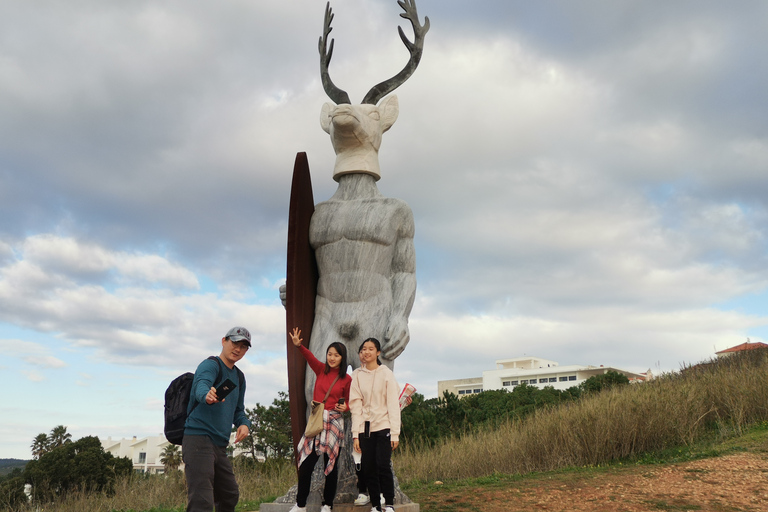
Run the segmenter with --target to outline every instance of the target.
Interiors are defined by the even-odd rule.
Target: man
[[[251,346],[251,337],[249,331],[242,327],[232,327],[221,341],[222,349],[218,358],[204,360],[196,370],[191,390],[188,416],[186,421],[182,448],[188,492],[187,512],[211,512],[214,508],[218,512],[234,512],[239,499],[239,490],[226,450],[229,443],[232,426],[236,427],[235,443],[239,443],[248,435],[251,424],[244,410],[245,378],[235,364],[242,359]],[[236,386],[226,398],[219,398],[216,388],[228,380]]]

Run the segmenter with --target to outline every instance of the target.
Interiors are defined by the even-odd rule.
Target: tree
[[[283,391],[279,391],[278,396],[268,408],[258,403],[252,408],[245,411],[252,423],[249,438],[244,441],[244,447],[250,450],[255,459],[258,452],[262,452],[266,458],[282,459],[291,457],[293,453],[290,412],[288,394]]]
[[[24,492],[24,481],[22,477],[17,474],[12,474],[0,481],[0,510],[16,510],[16,507],[23,505],[27,502],[27,498]]]
[[[49,451],[49,440],[48,436],[44,433],[39,433],[34,439],[30,447],[32,452],[33,459],[39,459],[43,455]]]
[[[67,433],[67,427],[62,425],[58,425],[52,429],[48,439],[49,445],[49,449],[55,448],[71,442],[71,434]]]
[[[178,446],[173,444],[168,444],[161,453],[160,461],[164,466],[166,473],[177,470],[182,462],[182,456]]]
[[[624,375],[615,371],[610,370],[603,374],[593,376],[582,382],[579,386],[584,393],[588,393],[597,392],[617,386],[625,385],[629,384],[629,379]]]
[[[101,491],[112,492],[114,483],[119,476],[130,475],[132,471],[132,462],[126,457],[116,458],[110,453],[104,451],[98,437],[88,436],[73,442],[68,442],[50,450],[38,459],[30,461],[26,466],[23,474],[24,480],[32,485],[33,498],[38,501],[49,501],[70,491],[79,490],[84,492]]]

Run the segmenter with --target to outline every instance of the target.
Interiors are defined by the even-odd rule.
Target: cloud
[[[415,214],[418,292],[411,319],[412,342],[396,364],[397,376],[429,395],[439,379],[479,375],[499,359],[529,354],[566,363],[605,364],[638,371],[674,368],[750,338],[764,340],[768,324],[763,305],[768,284],[768,127],[763,98],[768,86],[765,22],[768,4],[754,2],[735,10],[715,1],[683,1],[652,7],[643,2],[535,2],[419,0],[419,14],[432,20],[419,69],[397,92],[401,115],[384,137],[380,154],[382,195],[407,200]],[[89,2],[37,8],[24,2],[0,3],[0,334],[4,368],[41,382],[39,396],[48,397],[51,372],[66,373],[79,384],[108,383],[111,403],[154,407],[168,381],[216,351],[222,335],[232,325],[248,326],[255,344],[244,362],[251,400],[267,403],[286,387],[284,313],[274,288],[284,281],[288,201],[294,156],[307,151],[316,203],[333,195],[333,150],[317,119],[325,98],[319,78],[317,45],[325,5],[321,2]],[[397,73],[409,58],[396,27],[412,35],[394,0],[335,1],[333,79],[357,102],[371,86]],[[145,421],[121,416],[102,428],[117,436],[141,429],[155,434],[155,415]],[[55,420],[93,426],[92,420],[56,412]]]
[[[187,347],[185,356],[198,355],[203,348],[216,344],[226,325],[257,323],[254,345],[263,347],[271,342],[270,337],[283,329],[275,320],[281,310],[276,306],[262,306],[221,297],[214,293],[200,293],[197,278],[193,272],[160,256],[108,250],[98,245],[52,235],[37,235],[18,244],[18,258],[0,269],[0,301],[3,319],[43,332],[56,333],[59,338],[75,346],[95,348],[105,361],[150,365],[167,364],[175,360],[174,350],[179,345]],[[54,357],[37,361],[44,366],[59,367],[65,364]]]

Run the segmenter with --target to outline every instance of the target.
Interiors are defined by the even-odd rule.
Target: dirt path
[[[496,482],[479,486],[436,486],[411,492],[410,496],[424,512],[506,512],[539,511],[586,512],[703,511],[722,512],[750,511],[761,512],[768,511],[768,454],[743,452],[724,456],[677,464],[651,465],[621,467],[617,466],[591,473],[579,472],[563,472],[531,478]]]

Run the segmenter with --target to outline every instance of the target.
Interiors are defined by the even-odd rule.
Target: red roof
[[[768,344],[760,342],[747,342],[721,351],[716,352],[716,354],[720,354],[737,352],[754,349],[768,347]]]

